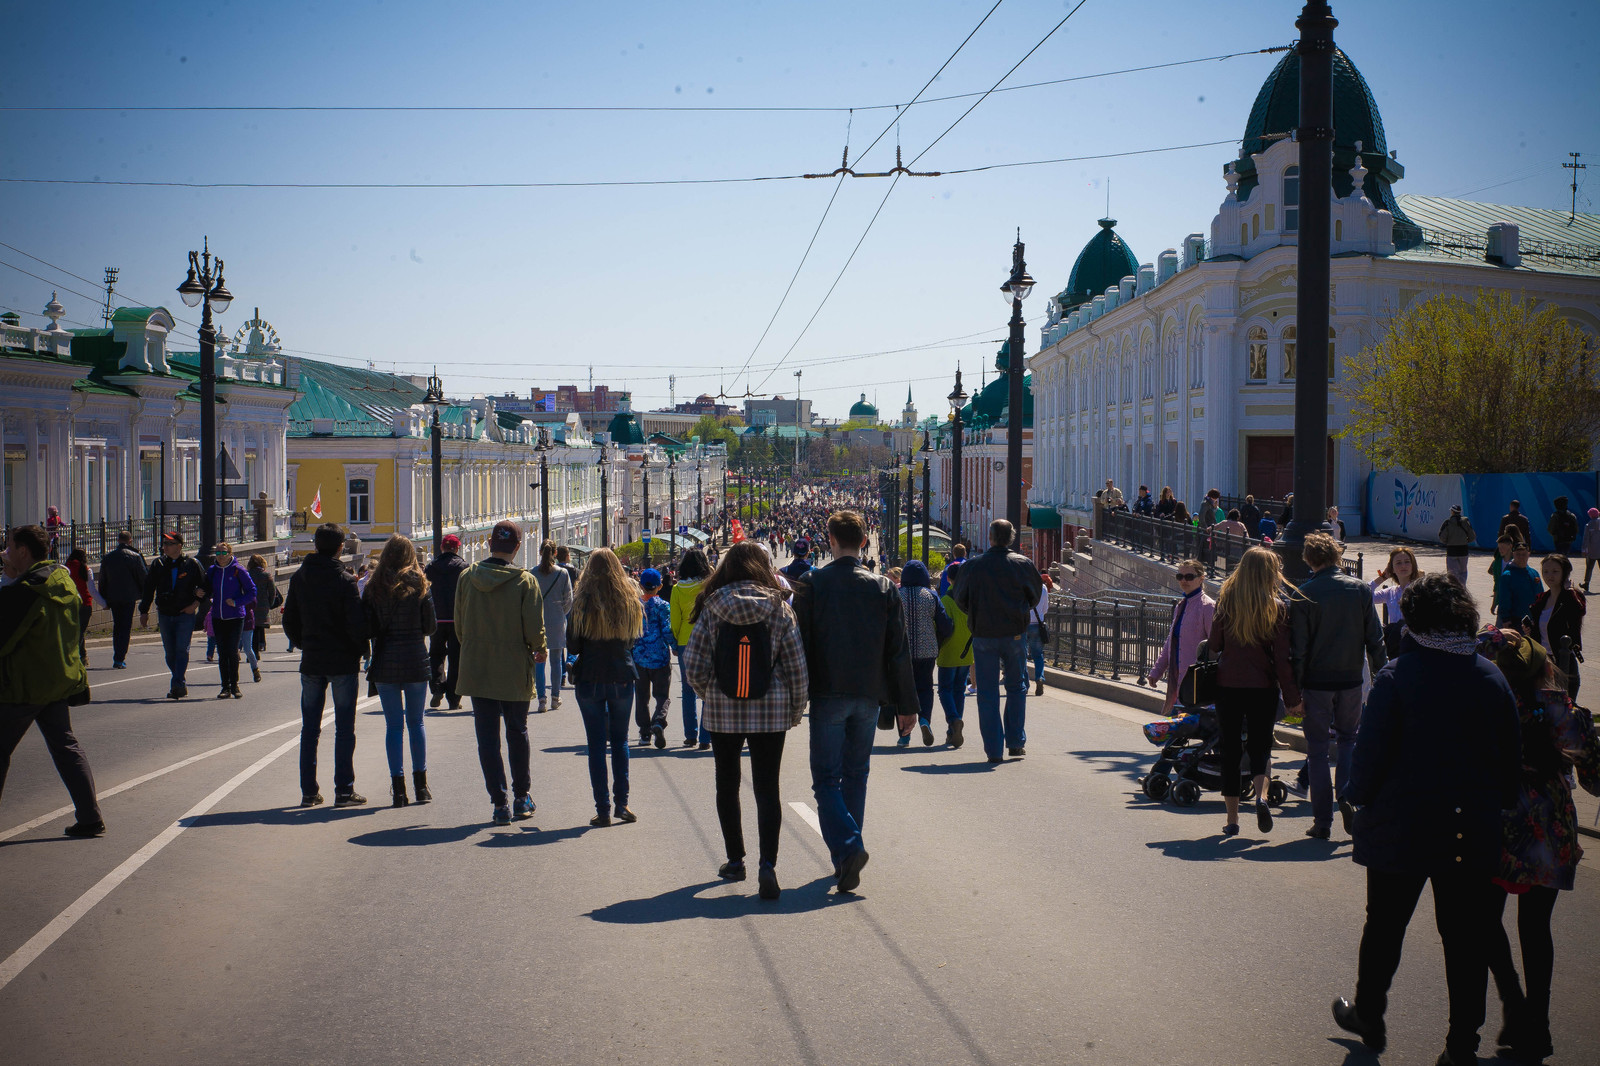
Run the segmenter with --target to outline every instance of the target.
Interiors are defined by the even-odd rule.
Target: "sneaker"
[[[1225,837],[1230,837],[1237,836],[1240,832],[1240,826],[1236,823],[1226,823],[1221,834]]]
[[[552,694],[550,706],[551,710],[559,709],[561,705],[561,697],[559,692]]]
[[[503,826],[510,825],[512,820],[511,809],[503,805],[498,805],[493,808],[492,817],[492,823],[497,826]]]
[[[964,742],[963,731],[963,720],[957,719],[949,723],[949,729],[945,742],[953,749],[959,749]]]
[[[618,804],[614,810],[614,817],[619,821],[630,824],[637,822],[637,816],[626,805]]]
[[[745,881],[747,874],[744,862],[731,860],[719,866],[718,876],[724,880],[733,881]]]
[[[862,870],[867,863],[869,858],[868,853],[863,849],[848,856],[841,862],[840,873],[837,886],[839,891],[847,893],[852,892],[859,886]]]
[[[1345,799],[1340,799],[1338,805],[1344,830],[1347,835],[1353,835],[1353,825],[1355,814],[1354,804]]]
[[[1269,805],[1263,800],[1258,800],[1255,805],[1258,828],[1261,832],[1266,833],[1271,831],[1273,826],[1273,817]]]
[[[113,661],[112,668],[116,670],[124,670],[128,668],[125,662],[117,661]]]
[[[168,694],[168,698],[173,699],[183,699],[187,697],[188,693],[186,685],[178,684],[171,687]]]
[[[988,757],[987,762],[990,764],[1000,764],[1005,761],[1003,757],[997,756]]]
[[[703,751],[709,750],[711,748],[711,744],[707,741],[701,741],[698,745],[698,750]]]
[[[650,734],[647,732],[640,734],[638,741],[639,746],[644,747],[650,744],[652,739]]]
[[[609,814],[605,813],[599,813],[588,823],[593,827],[607,827],[612,824],[612,820]]]
[[[666,743],[663,726],[655,726],[652,731],[654,746],[658,749],[662,749],[666,747]]]
[[[213,656],[207,656],[205,660],[206,663],[209,664],[213,663],[215,661]]]
[[[253,681],[257,683],[261,682],[261,672],[258,665],[252,665],[251,670],[252,668]]]
[[[546,713],[548,709],[547,701],[545,697],[540,697],[538,700],[536,713]]]
[[[345,794],[336,794],[334,805],[337,808],[353,806],[363,805],[367,802],[367,798],[353,791]]]
[[[932,746],[935,742],[934,733],[929,722],[921,722],[920,727],[923,742],[925,746]]]
[[[1386,1026],[1382,1019],[1374,1021],[1363,1018],[1357,1011],[1355,1005],[1341,996],[1333,1001],[1332,1010],[1334,1020],[1341,1029],[1359,1036],[1366,1047],[1374,1053],[1380,1053],[1386,1048]]]
[[[522,795],[515,798],[513,808],[513,814],[517,819],[522,820],[531,818],[536,810],[536,805],[529,795]]]
[[[232,697],[232,693],[231,688],[224,686],[219,691],[216,697],[218,699],[228,699]]]
[[[103,821],[86,822],[78,821],[62,830],[65,836],[77,838],[90,838],[103,836],[106,832],[106,827]]]
[[[911,738],[909,735],[899,736],[895,746],[902,748],[909,748]]]
[[[759,898],[763,900],[776,900],[780,898],[781,890],[773,866],[763,862],[758,869]]]
[[[319,793],[303,794],[299,806],[305,808],[316,806],[324,803],[324,797]]]
[[[1305,831],[1305,836],[1313,839],[1324,840],[1328,840],[1332,837],[1330,827],[1312,826]]]
[[[1036,687],[1034,695],[1037,696],[1042,696],[1044,693],[1044,683],[1042,678],[1036,681]]]
[[[461,699],[457,696],[449,697],[448,706],[451,711],[460,710],[461,703]]]
[[[432,696],[430,703],[430,708],[435,709],[439,708],[443,701],[443,694],[439,692],[435,692]]]
[[[698,743],[695,737],[689,736],[683,740],[683,747],[686,749],[693,749],[697,747]]]
[[[1020,758],[1025,756],[1025,747],[1021,746],[1008,748],[1009,755],[1014,758]]]

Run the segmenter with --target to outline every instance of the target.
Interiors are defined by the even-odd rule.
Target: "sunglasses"
[[[1199,576],[1198,574],[1190,572],[1191,573],[1178,573],[1176,576],[1179,581],[1188,581],[1197,580]]]

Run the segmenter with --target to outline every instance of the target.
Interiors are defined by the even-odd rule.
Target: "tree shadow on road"
[[[387,807],[367,806],[336,808],[326,805],[310,808],[291,807],[209,813],[187,820],[188,827],[207,827],[245,825],[295,825],[330,822],[374,814]]]
[[[651,924],[691,919],[727,919],[759,914],[808,912],[848,903],[857,897],[852,894],[838,894],[828,891],[837,879],[830,873],[797,888],[786,888],[778,901],[762,901],[752,890],[747,893],[721,893],[701,895],[711,889],[730,884],[720,878],[671,890],[653,897],[622,901],[588,912],[585,916],[607,924]]]
[[[1165,857],[1193,861],[1213,861],[1235,859],[1262,862],[1317,862],[1348,858],[1349,840],[1325,841],[1302,836],[1269,846],[1256,839],[1248,838],[1253,829],[1242,823],[1244,835],[1228,838],[1217,836],[1192,839],[1147,842],[1146,847],[1161,851]]]

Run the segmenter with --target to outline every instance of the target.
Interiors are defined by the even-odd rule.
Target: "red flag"
[[[308,509],[311,515],[320,520],[323,516],[321,496],[319,485],[313,500]]]

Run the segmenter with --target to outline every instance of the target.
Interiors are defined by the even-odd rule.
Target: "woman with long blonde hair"
[[[1290,662],[1288,598],[1294,590],[1284,581],[1280,557],[1269,548],[1249,548],[1220,588],[1209,638],[1209,652],[1219,660],[1217,706],[1220,730],[1221,790],[1228,810],[1224,836],[1239,834],[1238,810],[1241,787],[1242,732],[1247,729],[1250,772],[1254,783],[1258,829],[1269,833],[1273,820],[1268,803],[1268,763],[1280,690],[1292,716],[1302,712],[1302,699]]]
[[[438,628],[429,585],[412,542],[398,533],[388,539],[360,597],[373,649],[367,679],[375,684],[386,722],[385,746],[391,777],[394,808],[409,804],[403,768],[403,731],[409,736],[417,803],[431,801],[426,774],[426,743],[423,723],[431,666],[425,639]]]
[[[585,728],[590,776],[597,813],[589,824],[598,827],[611,825],[613,812],[618,820],[630,823],[638,820],[628,806],[629,784],[628,724],[632,710],[636,672],[631,647],[643,630],[643,611],[638,589],[612,550],[603,547],[590,554],[573,597],[566,635],[570,676]],[[607,777],[606,752],[609,743],[611,762],[611,781]]]

